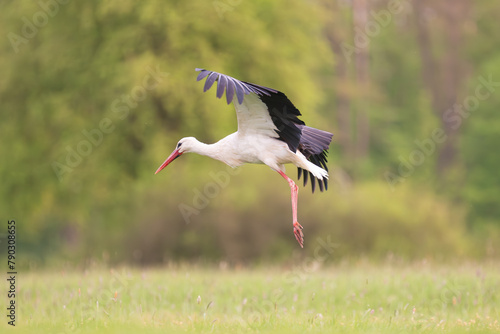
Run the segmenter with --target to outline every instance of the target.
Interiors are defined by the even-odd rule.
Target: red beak
[[[155,173],[156,174],[158,173],[169,164],[174,160],[179,157],[183,153],[179,153],[178,149],[175,149],[171,154],[165,161],[157,170]]]

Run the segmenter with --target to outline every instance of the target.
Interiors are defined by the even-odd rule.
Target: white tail
[[[320,180],[327,179],[328,179],[328,172],[322,168],[308,161],[307,162],[307,167],[306,169],[313,174],[314,177]]]

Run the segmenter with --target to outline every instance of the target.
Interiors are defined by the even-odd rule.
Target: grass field
[[[239,333],[253,332],[274,333],[481,333],[500,332],[500,267],[497,263],[483,264],[441,265],[420,263],[409,265],[377,265],[362,262],[319,268],[313,263],[295,268],[267,267],[261,268],[229,269],[180,266],[157,269],[118,268],[114,269],[93,269],[86,271],[48,271],[18,273],[17,320],[15,329],[8,325],[5,316],[0,327],[0,332],[69,333]]]

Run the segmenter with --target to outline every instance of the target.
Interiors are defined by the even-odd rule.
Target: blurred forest
[[[33,266],[64,262],[83,263],[90,259],[107,263],[159,264],[171,261],[226,261],[233,263],[256,261],[288,261],[292,258],[312,256],[319,243],[335,243],[330,261],[353,257],[420,259],[489,258],[500,255],[500,156],[497,152],[500,137],[500,71],[500,3],[496,0],[469,1],[463,0],[310,0],[132,1],[11,0],[0,3],[0,74],[1,123],[0,206],[4,222],[11,218],[17,221],[20,260]],[[202,83],[196,82],[197,66],[283,91],[303,113],[302,119],[309,125],[335,133],[330,150],[330,187],[328,192],[311,194],[310,189],[301,187],[298,212],[306,238],[304,251],[297,246],[292,230],[289,186],[266,166],[247,165],[235,170],[205,157],[185,155],[157,175],[153,174],[183,136],[193,136],[209,144],[236,130],[235,109],[216,98],[213,89],[204,94]],[[288,167],[289,175],[296,177],[296,168]]]

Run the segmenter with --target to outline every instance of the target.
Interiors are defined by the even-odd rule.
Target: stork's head
[[[176,148],[165,161],[157,170],[155,174],[159,173],[159,172],[174,160],[184,153],[189,152],[191,152],[193,148],[198,142],[197,138],[191,137],[185,137],[180,140],[177,144]]]

